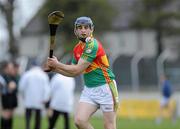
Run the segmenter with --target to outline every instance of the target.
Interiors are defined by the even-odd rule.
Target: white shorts
[[[170,98],[163,97],[160,103],[160,106],[163,107],[168,105],[170,101]]]
[[[110,86],[107,84],[105,84],[101,86],[90,88],[89,88],[86,86],[85,85],[83,90],[79,101],[82,102],[84,102],[95,105],[99,108],[104,112],[110,112],[116,110],[115,107],[117,107],[118,103],[118,96],[117,87],[115,82],[114,80],[113,90],[111,90]]]

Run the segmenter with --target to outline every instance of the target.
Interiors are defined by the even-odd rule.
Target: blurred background
[[[48,14],[56,10],[60,10],[64,12],[65,16],[64,20],[58,29],[56,39],[56,45],[55,54],[59,59],[65,63],[70,62],[72,55],[72,50],[77,41],[73,31],[74,27],[74,22],[76,18],[83,15],[91,17],[94,22],[95,28],[94,36],[101,41],[108,55],[112,69],[116,76],[116,80],[118,85],[118,89],[120,93],[120,101],[124,101],[129,103],[124,106],[130,105],[135,102],[129,101],[135,99],[139,101],[134,105],[147,105],[145,102],[153,100],[152,105],[157,105],[155,101],[161,99],[160,75],[165,74],[169,76],[169,79],[172,84],[173,94],[173,100],[175,101],[176,109],[176,114],[180,117],[180,44],[180,0],[0,0],[0,61],[16,59],[20,66],[20,74],[24,73],[28,68],[29,62],[34,59],[44,62],[48,56],[49,50],[49,26],[47,20]],[[81,75],[76,78],[76,88],[75,92],[78,94],[82,89],[83,84]],[[138,117],[138,113],[129,117],[133,118]],[[127,111],[123,111],[122,116]],[[146,101],[140,102],[140,101],[145,99]],[[124,115],[127,117],[130,115],[126,114]],[[145,118],[149,116],[143,115]],[[149,108],[149,106],[145,107],[143,108]]]

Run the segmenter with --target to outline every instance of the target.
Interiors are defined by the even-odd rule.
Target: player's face
[[[8,63],[8,64],[5,69],[5,73],[9,75],[15,75],[15,73],[14,64],[12,63]]]
[[[91,36],[91,35],[93,31],[90,27],[89,25],[77,25],[75,29],[75,33],[77,37],[83,38],[87,38],[87,37]]]

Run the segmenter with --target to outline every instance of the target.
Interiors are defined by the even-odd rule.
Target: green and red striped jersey
[[[73,54],[72,64],[77,64],[79,59],[81,58],[91,63],[89,67],[83,72],[85,84],[88,87],[95,87],[100,86],[106,83],[110,83],[111,81],[115,79],[115,77],[111,70],[110,69],[108,60],[106,54],[102,45],[98,40],[94,39],[93,40],[93,41],[88,43],[84,43],[80,42],[74,47]]]

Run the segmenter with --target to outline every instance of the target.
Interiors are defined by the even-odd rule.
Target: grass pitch
[[[165,120],[161,122],[163,123],[158,124],[153,120],[132,120],[128,119],[118,118],[117,121],[117,129],[179,129],[180,125],[180,119],[177,120],[176,123],[173,123],[169,120]],[[15,116],[14,119],[14,128],[12,129],[25,129],[25,121],[23,116]],[[103,126],[102,118],[100,117],[93,117],[91,121],[91,122],[95,129],[104,129]],[[56,124],[56,128],[54,129],[63,129],[63,121],[61,117],[60,116]],[[42,125],[41,129],[47,129],[48,127],[48,123],[47,118],[44,117],[42,120]],[[71,119],[71,129],[76,129],[73,122],[73,119]],[[31,129],[33,129],[33,122],[32,120],[31,127],[32,125]]]

